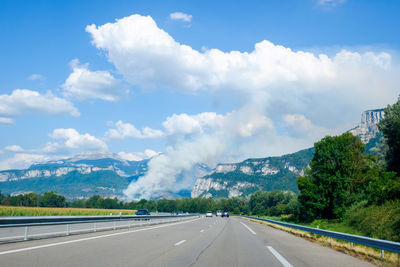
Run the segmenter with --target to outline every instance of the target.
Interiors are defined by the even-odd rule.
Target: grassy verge
[[[297,224],[310,227],[317,227],[321,229],[339,232],[344,233],[359,235],[361,235],[366,236],[360,232],[356,229],[345,222],[330,221],[324,220],[316,220],[311,223],[295,223]],[[292,222],[285,221],[282,217],[263,216],[259,217],[263,218],[290,223]]]
[[[80,216],[89,215],[110,215],[111,212],[114,215],[119,215],[121,211],[123,215],[134,215],[137,210],[109,209],[96,209],[74,208],[58,208],[36,207],[30,207],[8,206],[0,206],[0,216],[77,216],[82,215]]]
[[[245,219],[270,226],[274,228],[279,229],[303,238],[305,239],[336,250],[344,253],[372,263],[378,266],[390,267],[395,266],[400,266],[400,255],[396,253],[385,251],[385,257],[383,261],[381,258],[381,250],[361,245],[354,243],[352,249],[350,242],[340,240],[310,233],[303,231],[282,226],[270,223],[263,221],[254,220],[254,219],[245,218]],[[343,226],[333,226],[328,230],[338,231],[338,229],[343,229]],[[270,219],[279,220],[279,217],[267,217]],[[348,227],[344,229],[349,230]]]

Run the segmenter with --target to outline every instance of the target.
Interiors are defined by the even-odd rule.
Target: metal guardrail
[[[198,216],[198,214],[183,214],[179,215],[147,215],[139,216],[135,215],[99,216],[54,216],[32,217],[0,217],[0,230],[7,231],[7,228],[25,228],[23,232],[18,236],[14,236],[18,231],[11,230],[12,236],[0,237],[0,242],[10,242],[22,240],[26,241],[30,239],[35,238],[54,236],[68,236],[72,234],[95,232],[103,230],[115,230],[123,228],[128,228],[147,225],[151,225],[179,221]],[[66,224],[66,228],[57,228],[59,232],[54,232],[54,227],[52,232],[44,232],[33,234],[30,229],[38,229],[45,226],[53,226],[58,227]],[[75,224],[84,224],[82,225],[93,224],[92,228],[78,229],[72,229],[71,226]],[[113,224],[103,227],[98,227],[100,223],[109,223],[113,221]],[[140,221],[145,221],[144,223]]]
[[[115,221],[120,220],[145,220],[156,219],[179,218],[195,216],[198,214],[183,214],[181,215],[119,215],[97,216],[54,216],[22,217],[0,217],[0,228],[8,227],[48,225],[65,224],[83,223],[96,222]]]
[[[287,223],[273,220],[256,217],[250,216],[240,215],[238,216],[267,222],[291,228],[300,230],[333,238],[344,240],[349,242],[356,243],[372,247],[377,248],[382,250],[382,258],[383,256],[383,250],[391,251],[393,252],[400,253],[400,243],[396,242],[379,239],[371,238],[362,236],[343,233],[316,228],[299,225],[295,224]]]

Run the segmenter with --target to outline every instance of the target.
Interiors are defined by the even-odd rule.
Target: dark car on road
[[[136,215],[150,215],[150,212],[146,209],[139,209],[136,213]]]
[[[224,211],[224,213],[223,211],[221,217],[229,217],[229,215],[228,211]]]

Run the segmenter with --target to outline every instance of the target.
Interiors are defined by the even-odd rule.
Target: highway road
[[[179,222],[110,231],[21,242],[0,245],[0,266],[167,266],[332,266],[374,266],[350,256],[310,242],[282,231],[260,224],[237,218],[206,218],[202,217]]]

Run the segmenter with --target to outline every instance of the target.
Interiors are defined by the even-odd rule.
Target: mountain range
[[[19,194],[29,192],[43,193],[49,191],[55,191],[64,195],[69,199],[81,199],[97,194],[107,197],[117,197],[124,200],[123,190],[133,181],[146,174],[148,166],[149,159],[138,161],[128,161],[112,153],[106,152],[104,153],[84,153],[68,159],[34,164],[24,170],[10,170],[0,171],[0,191],[4,194]],[[162,192],[153,198],[200,197],[223,197],[246,196],[260,189],[269,191],[276,189],[298,191],[296,183],[297,177],[303,174],[313,156],[313,147],[290,154],[276,157],[249,159],[236,163],[218,164],[213,170],[204,164],[196,164],[193,188],[176,192]],[[363,111],[360,125],[350,130],[366,144],[368,151],[372,150],[380,140],[377,124],[384,115],[382,109]]]
[[[43,193],[49,191],[55,191],[66,196],[70,199],[85,198],[95,194],[99,194],[108,197],[119,197],[124,196],[122,192],[128,185],[132,181],[136,180],[147,172],[147,164],[149,160],[135,161],[128,161],[121,159],[118,155],[110,153],[94,153],[89,154],[81,154],[72,158],[35,164],[26,169],[20,170],[12,170],[0,171],[0,189],[2,193],[11,194],[16,194],[28,192]]]

